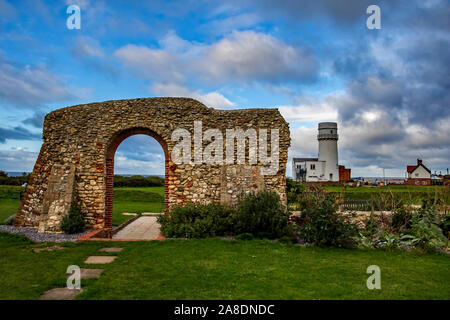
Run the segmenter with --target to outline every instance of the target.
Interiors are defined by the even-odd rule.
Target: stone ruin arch
[[[72,202],[76,201],[85,217],[87,227],[111,230],[112,222],[114,155],[119,144],[128,137],[137,134],[145,134],[153,137],[161,144],[165,155],[165,213],[174,205],[181,205],[190,201],[209,203],[233,204],[240,193],[265,189],[277,192],[286,204],[285,184],[286,163],[290,144],[289,126],[277,109],[260,109],[218,110],[207,107],[194,99],[184,98],[142,98],[129,100],[117,100],[73,106],[54,111],[46,115],[43,133],[43,144],[31,175],[15,221],[16,226],[38,227],[40,232],[57,232],[62,218],[68,211]],[[171,154],[176,142],[171,139],[172,132],[179,127],[194,133],[194,121],[202,120],[202,133],[210,128],[217,128],[225,134],[225,129],[240,128],[246,130],[250,128],[279,129],[279,170],[273,175],[261,175],[261,169],[264,165],[260,160],[255,165],[248,162],[241,164],[174,164]],[[248,144],[245,156],[248,160]]]

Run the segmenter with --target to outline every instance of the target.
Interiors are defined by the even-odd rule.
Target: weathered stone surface
[[[103,271],[103,269],[89,269],[81,268],[80,271],[80,278],[83,279],[87,279],[96,278],[100,276]]]
[[[89,256],[84,262],[84,263],[89,264],[105,264],[110,263],[116,259],[118,257],[114,256]]]
[[[42,300],[72,300],[76,295],[80,294],[83,290],[84,289],[79,289],[59,288],[56,288],[49,290],[42,294],[39,299]]]
[[[55,245],[55,246],[44,247],[40,248],[35,248],[34,247],[33,252],[38,253],[42,252],[43,251],[52,251],[65,249],[63,247]]]
[[[289,126],[277,109],[216,110],[205,106],[196,100],[185,98],[147,98],[142,99],[109,101],[76,106],[60,109],[49,113],[45,118],[42,147],[32,173],[16,218],[16,226],[39,227],[40,231],[58,231],[59,223],[70,207],[70,199],[76,199],[85,217],[87,228],[111,228],[112,218],[114,159],[115,150],[124,139],[135,134],[146,134],[155,138],[161,145],[165,154],[165,212],[175,205],[182,205],[189,202],[234,204],[239,194],[265,189],[277,192],[282,200],[286,203],[285,184],[285,175],[288,150],[290,143]],[[249,164],[248,142],[246,147],[244,164],[188,164],[175,164],[171,158],[171,153],[177,142],[171,140],[173,130],[181,128],[188,130],[192,138],[192,157],[194,154],[194,121],[202,121],[202,131],[203,135],[208,129],[220,129],[225,140],[227,129],[279,130],[279,170],[273,175],[261,175],[261,169],[266,166],[259,158],[256,164]],[[224,158],[226,150],[224,141]],[[235,155],[237,154],[235,141]]]

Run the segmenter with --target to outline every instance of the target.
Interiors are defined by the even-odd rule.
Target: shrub
[[[238,208],[233,220],[235,233],[249,233],[259,237],[276,238],[287,234],[289,230],[289,215],[287,212],[285,207],[283,206],[277,193],[264,190],[257,193],[251,193],[245,196],[241,196],[239,199]]]
[[[404,206],[402,207],[397,209],[393,212],[392,219],[392,223],[391,225],[394,231],[399,232],[401,232],[411,227],[411,222],[412,214],[411,210],[407,209],[409,208]]]
[[[411,222],[411,228],[405,231],[405,234],[412,236],[412,243],[417,247],[423,249],[427,251],[433,251],[443,247],[445,242],[445,238],[443,235],[442,231],[439,227],[439,219],[436,211],[433,206],[426,206],[419,210],[415,211],[412,215]]]
[[[281,243],[288,244],[293,244],[297,243],[297,238],[292,236],[284,236],[280,238],[277,240]]]
[[[15,213],[14,215],[9,216],[6,220],[5,218],[4,224],[7,225],[13,225],[16,217]]]
[[[440,223],[440,227],[442,231],[444,236],[447,237],[450,232],[450,214],[446,214],[442,219]]]
[[[300,216],[297,220],[299,237],[312,244],[325,247],[331,246],[336,247],[343,247],[347,248],[355,246],[358,233],[358,228],[343,216],[337,212],[337,202],[333,195],[324,192],[315,194],[315,205],[309,205],[307,209],[303,210]]]
[[[305,187],[299,183],[293,180],[294,179],[287,178],[286,181],[286,188],[287,200],[288,204],[294,203],[299,201],[299,199],[304,191]]]
[[[73,202],[68,213],[66,216],[64,216],[61,222],[60,227],[63,232],[69,234],[79,233],[83,231],[85,226],[85,222],[84,217],[79,208],[75,203],[74,203]]]
[[[390,250],[399,248],[400,244],[400,236],[396,234],[386,233],[388,232],[383,232],[379,239],[376,243],[375,246]]]
[[[376,236],[379,233],[380,229],[378,222],[374,216],[375,215],[371,214],[369,219],[366,223],[365,226],[365,230],[363,234],[367,237],[372,238]]]
[[[29,175],[25,173],[24,172],[22,176],[18,176],[10,177],[6,175],[1,175],[0,173],[0,185],[23,186],[22,185],[27,182],[28,182],[29,178]]]
[[[243,233],[241,234],[240,234],[236,236],[236,240],[250,240],[254,239],[254,238],[253,234],[249,233]]]
[[[161,225],[161,232],[167,237],[198,238],[204,238],[217,236],[232,235],[232,217],[234,213],[234,210],[225,206],[213,204],[203,205],[191,203],[185,206],[174,207],[170,212],[170,216],[163,215],[158,217],[158,221]]]

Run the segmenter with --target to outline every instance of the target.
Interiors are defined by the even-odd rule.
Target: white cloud
[[[272,82],[287,80],[307,80],[315,77],[317,69],[317,64],[314,58],[302,49],[293,47],[270,35],[259,33],[252,31],[245,31],[239,32],[235,31],[226,37],[208,47],[205,51],[204,58],[198,65],[198,69],[205,78],[210,81],[257,80],[262,80]]]
[[[0,162],[2,166],[0,170],[7,171],[31,172],[33,168],[38,155],[38,153],[25,150],[21,148],[18,148],[10,150],[0,150]]]
[[[61,80],[44,66],[32,66],[28,65],[22,66],[9,61],[0,55],[0,99],[19,105],[23,104],[28,105],[39,105],[40,103],[51,102],[71,97],[73,96],[64,86]]]
[[[130,159],[126,157],[120,155],[116,155],[114,164],[115,166],[114,170],[116,174],[133,174],[156,175],[163,175],[165,168],[164,163],[164,159],[160,159],[156,161],[145,161]]]
[[[189,97],[197,100],[201,102],[207,106],[217,108],[229,108],[235,106],[232,102],[218,92],[201,93],[200,91],[192,91],[185,87],[180,85],[174,84],[169,84],[155,83],[151,89],[154,94],[162,96],[181,97]]]
[[[130,67],[137,71],[143,78],[157,79],[165,81],[173,81],[177,82],[185,80],[184,79],[183,67],[180,62],[175,56],[165,50],[155,49],[151,49],[145,46],[140,46],[129,44],[115,51],[115,56],[124,62],[126,66]]]
[[[279,111],[287,121],[291,123],[304,122],[312,122],[333,121],[337,121],[338,116],[338,112],[337,107],[330,102],[325,99],[310,98],[308,102],[295,106],[282,106],[278,107]]]
[[[102,58],[104,57],[104,53],[98,41],[90,37],[86,36],[82,36],[77,39],[72,51],[76,56],[83,57],[93,57]]]
[[[115,56],[127,66],[149,79],[174,83],[182,83],[189,77],[208,83],[214,83],[256,81],[272,82],[293,81],[308,81],[315,78],[318,66],[314,57],[303,49],[291,46],[270,35],[249,31],[234,31],[215,43],[207,44],[191,42],[180,38],[172,30],[159,43],[159,48],[152,48],[130,44],[115,50]]]

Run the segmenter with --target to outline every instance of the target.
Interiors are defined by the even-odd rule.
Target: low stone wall
[[[347,218],[353,223],[355,223],[360,230],[365,229],[366,224],[372,215],[372,211],[340,211],[337,213],[341,214]],[[389,230],[391,228],[393,212],[391,211],[373,211],[373,215],[376,220],[381,228]],[[448,213],[444,212],[437,212],[440,217]],[[300,215],[300,211],[290,212],[294,215]]]

